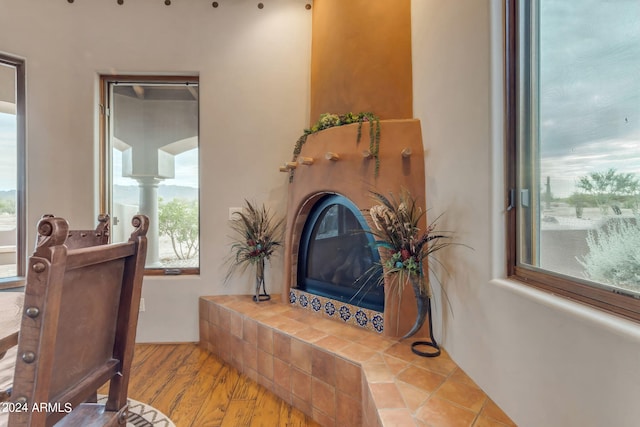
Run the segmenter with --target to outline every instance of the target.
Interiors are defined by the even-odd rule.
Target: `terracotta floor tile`
[[[441,355],[437,357],[420,357],[416,360],[413,361],[413,364],[422,368],[447,376],[456,370],[457,364],[443,351]]]
[[[449,378],[450,380],[458,382],[478,388],[479,388],[477,385],[463,370],[458,367],[458,368],[453,371]]]
[[[389,355],[409,362],[412,362],[416,360],[420,357],[412,352],[409,343],[399,342],[386,349],[384,353],[385,355]]]
[[[303,401],[311,405],[311,381],[312,377],[308,374],[299,370],[292,368],[290,372],[291,389],[292,393]]]
[[[488,417],[481,415],[476,419],[476,420],[474,424],[473,423],[473,427],[508,427],[508,425],[506,424],[501,423]]]
[[[341,427],[346,426],[362,426],[362,412],[361,399],[352,399],[350,395],[346,395],[338,391],[336,402],[336,425]]]
[[[408,367],[410,363],[404,360],[385,354],[382,357],[389,368],[394,375],[396,375],[400,372]]]
[[[314,345],[330,351],[336,351],[347,346],[352,343],[351,342],[338,337],[333,335],[328,335],[322,338],[321,338],[314,342]]]
[[[371,390],[372,396],[378,409],[387,409],[392,408],[401,409],[406,408],[406,406],[403,398],[395,383],[392,382],[388,383],[378,383],[370,384],[369,386]]]
[[[379,411],[380,418],[382,422],[382,427],[410,427],[417,426],[409,410],[405,409],[384,409]]]
[[[291,319],[299,320],[300,319],[306,319],[308,315],[305,310],[293,309],[292,310],[281,312],[281,316]]]
[[[385,351],[396,343],[396,341],[385,337],[368,334],[366,336],[362,336],[355,340],[355,341],[373,350],[380,351]]]
[[[304,323],[296,320],[288,319],[284,319],[283,318],[284,322],[277,326],[278,329],[289,334],[292,334],[298,331],[304,330],[309,326]]]
[[[434,391],[445,381],[445,377],[439,374],[411,365],[407,368],[398,374],[397,379],[417,387],[425,391],[430,393]]]
[[[327,333],[312,327],[308,327],[304,329],[293,333],[293,335],[304,341],[311,343],[315,342],[323,337],[327,336]]]
[[[269,354],[273,354],[273,331],[270,327],[259,324],[257,332],[257,344],[258,348],[268,353]]]
[[[324,413],[320,410],[314,407],[313,409],[312,416],[313,420],[322,426],[329,427],[336,427],[337,425],[335,419]],[[342,427],[339,424],[338,427]]]
[[[369,335],[368,331],[360,327],[347,325],[347,327],[332,331],[332,334],[349,341],[354,342],[363,338],[363,334]],[[366,339],[360,341],[362,345],[366,345]]]
[[[283,333],[278,331],[273,333],[273,352],[274,356],[284,361],[290,361],[290,349],[291,337],[289,334]]]
[[[277,295],[271,301],[255,304],[249,296],[214,296],[202,303],[201,324],[208,328],[207,333],[202,333],[228,364],[234,361],[230,351],[234,344],[242,343],[242,348],[236,348],[238,361],[247,375],[274,391],[307,414],[328,425],[344,427],[340,423],[349,417],[349,423],[355,425],[369,423],[368,427],[392,426],[405,427],[509,427],[516,426],[509,418],[444,351],[437,358],[423,358],[411,352],[410,341],[400,341],[384,336],[283,303]]]
[[[373,356],[368,359],[367,359],[366,363],[385,363],[385,361],[382,354],[380,352],[376,352]]]
[[[450,380],[447,380],[436,392],[435,396],[458,404],[477,413],[481,410],[484,405],[487,398],[485,393],[478,388]]]
[[[292,339],[290,349],[290,364],[308,373],[311,373],[311,354],[312,346],[305,342],[301,341],[297,339]]]
[[[376,354],[376,352],[358,343],[354,343],[347,346],[338,350],[337,353],[355,362],[363,362],[367,360]]]
[[[257,333],[258,325],[256,321],[247,317],[243,318],[243,340],[253,345],[257,345]]]
[[[517,426],[502,410],[502,409],[497,406],[497,404],[490,399],[488,399],[484,407],[482,408],[481,415],[485,416],[509,426]]]
[[[477,414],[469,410],[462,408],[442,399],[436,397],[432,397],[427,401],[425,405],[417,411],[416,416],[418,419],[433,427],[470,427],[474,421]]]
[[[264,322],[269,319],[275,319],[280,317],[275,313],[270,312],[266,311],[259,311],[261,312],[256,312],[251,314],[251,317],[255,320],[260,322]]]
[[[431,394],[427,392],[409,384],[401,381],[397,381],[396,384],[408,408],[412,411],[414,411],[421,407],[422,405]]]
[[[339,357],[335,357],[336,379],[336,389],[348,395],[353,399],[362,400],[362,370],[360,366]]]
[[[369,383],[388,382],[394,381],[395,377],[394,373],[392,372],[384,362],[372,363],[368,361],[362,364],[362,368],[365,372],[366,378]]]
[[[311,401],[314,408],[319,410],[330,417],[335,418],[335,406],[336,397],[335,388],[313,377],[312,382],[312,399]]]
[[[280,360],[281,359],[273,358],[273,379],[274,383],[286,390],[289,391],[291,390],[291,369],[289,364]]]
[[[311,352],[312,366],[311,372],[313,377],[317,378],[328,384],[335,386],[335,360],[336,358],[334,353],[326,351],[316,347],[313,347]]]

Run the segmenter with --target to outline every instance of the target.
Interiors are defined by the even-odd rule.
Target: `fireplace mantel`
[[[424,203],[425,187],[424,158],[420,121],[413,119],[381,120],[379,159],[380,163],[377,177],[375,173],[375,159],[364,156],[362,152],[369,148],[369,126],[364,122],[360,142],[356,143],[358,124],[330,128],[308,136],[299,158],[313,158],[311,165],[300,164],[296,169],[288,190],[287,225],[285,240],[285,283],[283,298],[288,298],[290,288],[295,288],[297,281],[297,261],[300,237],[308,214],[315,203],[327,194],[339,194],[349,199],[363,212],[373,205],[371,190],[386,195],[391,193],[398,194],[403,187],[418,197],[422,209],[426,211]],[[409,286],[399,299],[393,292],[387,292],[390,283],[385,283],[384,335],[401,336],[408,331],[413,324],[416,314],[415,298]],[[326,153],[338,154],[338,160],[327,159]],[[425,215],[421,227],[427,227]]]

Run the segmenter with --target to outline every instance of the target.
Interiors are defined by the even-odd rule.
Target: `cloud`
[[[618,0],[614,3],[597,0],[567,1],[563,0],[541,2],[540,33],[540,136],[542,156],[556,156],[565,154],[577,147],[595,140],[611,138],[623,138],[640,132],[640,44],[640,26],[636,20],[640,13],[640,3],[636,0]]]
[[[626,139],[617,139],[594,141],[580,145],[579,148],[564,155],[543,157],[540,162],[540,169],[541,181],[545,181],[548,175],[551,180],[554,197],[567,197],[576,191],[575,184],[580,176],[584,176],[592,172],[603,172],[612,168],[622,173],[632,173],[637,174],[640,170],[640,135]]]

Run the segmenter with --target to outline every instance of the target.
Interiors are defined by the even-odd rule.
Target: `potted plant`
[[[246,200],[246,205],[242,211],[234,212],[231,227],[234,232],[232,239],[230,264],[225,283],[235,273],[239,270],[243,273],[251,264],[256,266],[256,277],[254,301],[258,302],[269,300],[271,296],[266,292],[265,279],[265,261],[270,259],[276,249],[282,245],[282,226],[285,218],[276,218],[264,205],[258,206]],[[259,291],[262,286],[262,293]]]
[[[417,315],[414,325],[402,338],[408,338],[415,334],[423,325],[425,320],[429,319],[429,336],[431,341],[417,341],[412,344],[412,350],[421,356],[434,357],[440,355],[440,349],[433,336],[431,317],[431,306],[432,290],[428,274],[425,269],[428,265],[427,259],[432,257],[434,253],[452,244],[450,232],[437,231],[436,226],[437,219],[421,231],[419,224],[425,213],[408,190],[402,190],[398,198],[391,195],[387,197],[373,191],[373,197],[377,204],[370,208],[369,213],[373,226],[371,232],[376,240],[375,244],[380,249],[383,274],[393,291],[401,294],[405,285],[411,285],[417,301]],[[423,352],[416,349],[419,344],[435,348],[435,352]]]
[[[361,141],[362,126],[365,122],[369,123],[369,151],[371,155],[375,160],[375,175],[377,178],[380,164],[379,156],[380,138],[380,118],[371,112],[363,112],[357,114],[350,112],[341,115],[329,113],[322,113],[317,122],[312,125],[309,129],[305,129],[303,133],[297,140],[294,148],[292,161],[296,161],[301,152],[302,146],[306,143],[308,136],[317,132],[334,127],[358,123],[356,139],[357,144]],[[293,168],[290,172],[289,182],[292,182],[294,172]]]

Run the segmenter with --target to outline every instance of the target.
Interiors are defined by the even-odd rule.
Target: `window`
[[[24,276],[25,256],[26,252],[25,243],[25,124],[25,69],[23,61],[0,54],[0,150],[1,154],[0,159],[0,288],[5,288],[23,284],[20,278]]]
[[[138,212],[150,217],[150,228],[148,233],[147,274],[197,274],[199,270],[199,146],[198,132],[199,102],[198,78],[182,77],[103,76],[101,88],[102,122],[102,211],[110,213],[112,220],[111,239],[115,242],[128,238],[131,231],[130,219]]]
[[[637,0],[599,1],[534,0],[522,2],[508,0],[507,4],[506,85],[507,135],[509,146],[510,213],[509,218],[509,273],[536,286],[640,321],[640,77],[640,4]]]

